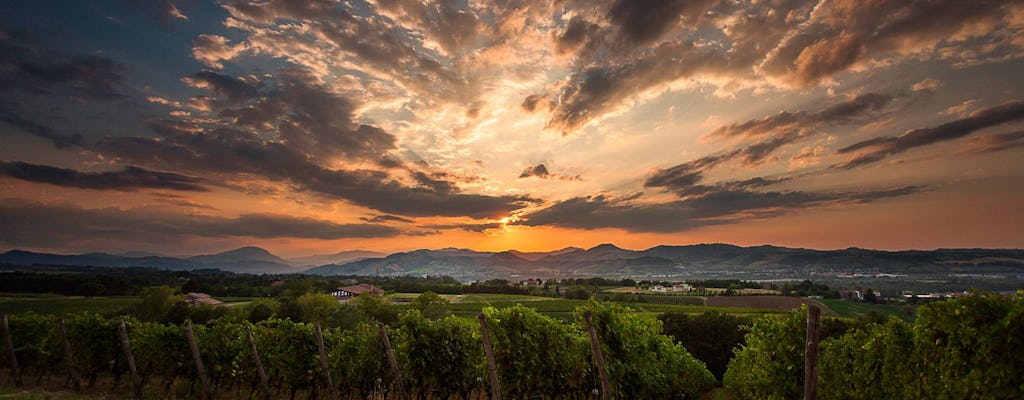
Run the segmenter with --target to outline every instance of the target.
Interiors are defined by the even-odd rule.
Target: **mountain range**
[[[425,249],[388,254],[359,250],[303,257],[287,260],[258,247],[245,247],[221,253],[186,257],[172,257],[132,252],[119,255],[100,253],[65,255],[12,250],[0,255],[0,263],[19,266],[52,265],[122,267],[149,267],[173,270],[205,269],[212,268],[244,273],[302,273],[322,275],[446,275],[465,281],[499,278],[536,277],[731,277],[747,279],[799,278],[851,274],[941,275],[946,274],[1002,274],[1019,278],[1024,275],[1024,249],[954,249],[887,251],[852,248],[837,250],[821,250],[767,246],[742,247],[726,244],[705,244],[681,246],[658,246],[639,251],[623,249],[611,244],[603,244],[587,249],[572,247],[549,252],[522,252],[518,251],[486,252],[453,248],[430,250]]]

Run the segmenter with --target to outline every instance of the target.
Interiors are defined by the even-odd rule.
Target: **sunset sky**
[[[421,248],[542,251],[610,242],[626,248],[716,242],[822,248],[1024,247],[1024,2],[972,0],[712,1],[698,0],[534,1],[284,0],[121,0],[113,1],[6,1],[0,9],[0,248],[68,253],[140,250],[172,255],[206,253],[255,244],[285,257],[359,249],[391,252]]]

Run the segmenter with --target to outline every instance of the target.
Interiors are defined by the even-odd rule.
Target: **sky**
[[[0,248],[67,253],[145,251],[171,255],[199,254],[256,244],[284,257],[362,249],[390,252],[422,248],[542,251],[611,243],[630,249],[715,242],[817,248],[925,249],[959,247],[1023,248],[1024,236],[1024,3],[1018,1],[808,0],[727,1],[693,0],[485,0],[481,1],[335,0],[72,0],[60,2],[12,1],[0,7]]]

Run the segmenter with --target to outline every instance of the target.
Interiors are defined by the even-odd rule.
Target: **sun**
[[[508,225],[509,224],[514,223],[519,221],[519,219],[518,215],[511,215],[500,219],[500,223],[504,226]]]

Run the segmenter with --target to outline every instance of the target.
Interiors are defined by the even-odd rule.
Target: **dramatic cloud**
[[[727,224],[779,216],[802,210],[831,206],[866,203],[886,198],[913,194],[922,191],[921,187],[910,186],[889,190],[845,193],[775,192],[765,192],[727,189],[710,191],[702,196],[664,203],[643,203],[637,201],[638,195],[617,198],[603,195],[574,198],[558,202],[546,208],[524,215],[521,224],[532,226],[553,226],[582,229],[617,228],[632,232],[647,232],[662,233],[679,232],[705,226]]]
[[[1009,33],[998,28],[1015,22],[1004,18],[1013,5],[1013,1],[989,1],[967,2],[955,0],[923,1],[886,0],[867,3],[853,0],[820,2],[806,22],[775,47],[760,66],[761,72],[793,85],[809,85],[882,57],[925,53],[937,46],[950,46],[963,41],[976,40],[998,43]],[[972,57],[965,54],[960,57]]]
[[[438,230],[450,230],[454,229],[459,230],[463,230],[473,232],[483,232],[487,230],[502,228],[503,224],[499,223],[466,223],[464,224],[437,224],[421,226],[420,228]]]
[[[185,191],[208,191],[205,187],[201,186],[202,180],[198,178],[173,173],[152,171],[137,167],[129,166],[119,171],[99,172],[83,172],[75,170],[15,161],[0,161],[0,175],[32,182],[45,183],[60,186],[99,190],[118,190],[129,191],[139,189],[163,189]]]
[[[814,112],[806,112],[802,111],[794,112],[785,111],[763,118],[720,127],[709,133],[706,137],[715,138],[727,138],[734,137],[747,138],[784,134],[790,131],[813,129],[821,126],[847,124],[852,119],[881,109],[893,101],[894,96],[875,93],[867,93]]]
[[[703,73],[713,74],[718,70],[726,67],[726,59],[708,47],[681,42],[660,45],[637,59],[620,65],[588,68],[572,75],[552,106],[552,116],[546,127],[568,134],[578,129],[588,122],[609,112],[625,100],[650,89],[681,79]]]
[[[532,177],[536,177],[540,178],[545,179],[551,176],[544,164],[538,164],[536,165],[527,167],[519,176],[520,179],[525,178]]]
[[[644,187],[653,188],[664,188],[683,196],[705,193],[708,187],[700,184],[709,170],[729,161],[739,160],[747,166],[754,166],[764,161],[779,148],[807,137],[823,127],[847,124],[858,118],[878,111],[893,101],[893,96],[874,93],[867,93],[823,108],[814,112],[798,111],[794,112],[786,111],[759,119],[722,126],[704,136],[709,138],[720,139],[734,138],[745,139],[755,138],[759,140],[732,148],[718,154],[707,156],[667,168],[657,170],[645,180]],[[761,182],[765,185],[779,181],[756,178],[749,183]],[[734,185],[738,182],[726,182],[726,186]]]
[[[0,92],[11,90],[20,90],[38,94],[55,95],[55,90],[68,90],[75,95],[102,100],[118,99],[123,97],[119,92],[119,87],[123,84],[125,68],[122,64],[106,57],[91,55],[68,54],[48,49],[37,45],[29,34],[20,31],[0,30]]]
[[[392,215],[378,215],[371,217],[365,217],[359,218],[366,222],[372,223],[376,223],[397,222],[410,223],[415,222],[412,220]]]
[[[475,218],[487,218],[502,217],[535,201],[527,196],[492,196],[462,193],[446,181],[425,179],[415,186],[404,185],[383,171],[359,169],[330,169],[313,162],[307,155],[282,143],[255,140],[239,134],[220,130],[208,133],[169,135],[162,140],[139,138],[109,138],[99,144],[99,151],[136,163],[147,162],[190,171],[232,175],[237,174],[252,174],[276,181],[282,180],[291,182],[299,189],[330,198],[343,199],[374,210],[406,216],[469,216]]]
[[[70,146],[80,146],[83,142],[83,136],[79,134],[64,134],[55,130],[48,126],[24,118],[0,105],[0,122],[13,126],[29,134],[43,138],[51,141],[56,148],[61,149]]]
[[[223,68],[223,61],[231,59],[244,50],[244,46],[233,46],[228,43],[228,39],[221,36],[204,34],[196,37],[193,41],[193,57],[198,61],[209,67],[217,69]]]
[[[1020,177],[1009,163],[1023,148],[1024,106],[1018,74],[1024,59],[1024,4],[1014,0],[773,0],[769,1],[659,0],[446,0],[427,2],[415,0],[228,0],[204,2],[130,0],[135,9],[72,2],[58,12],[16,4],[0,29],[0,137],[6,138],[0,160],[0,178],[10,186],[28,187],[14,179],[61,186],[30,185],[31,195],[108,205],[109,210],[20,204],[27,211],[51,208],[79,226],[67,231],[113,242],[153,229],[138,239],[170,244],[208,230],[213,237],[266,237],[325,238],[448,235],[462,247],[494,246],[515,235],[549,235],[546,229],[501,229],[520,216],[525,224],[585,229],[618,227],[635,232],[671,232],[728,223],[732,237],[751,240],[742,222],[922,192],[922,185],[967,167],[976,183]],[[947,154],[915,160],[915,168],[889,174],[888,157],[910,150],[955,141]],[[252,213],[253,207],[308,212],[352,225]],[[976,189],[1004,205],[1017,202],[1020,190],[978,183]],[[910,201],[863,209],[875,213],[905,211]],[[934,190],[969,196],[959,179]],[[946,206],[954,199],[927,192],[919,196]],[[779,218],[779,232],[792,232],[794,218]],[[406,246],[384,239],[366,245],[392,249]],[[558,245],[579,245],[580,238],[564,234]],[[516,242],[542,246],[555,241],[532,238]],[[939,232],[937,220],[912,225]],[[311,248],[297,240],[281,246]],[[853,167],[874,163],[879,167],[860,171]],[[869,192],[873,185],[900,189]]]
[[[975,111],[966,117],[931,128],[923,128],[910,130],[899,136],[889,137],[879,137],[859,142],[838,150],[839,154],[859,152],[856,156],[845,162],[834,166],[835,168],[848,169],[880,161],[889,156],[915,148],[964,137],[983,129],[1000,125],[1024,119],[1024,101],[1017,100],[1002,105]]]
[[[999,134],[984,135],[972,138],[969,142],[972,152],[981,153],[986,153],[1006,150],[1017,147],[1024,146],[1024,131],[1015,131]]]
[[[217,95],[223,100],[232,103],[240,103],[254,99],[257,95],[259,89],[258,84],[238,78],[233,77],[213,71],[202,71],[191,74],[181,80],[192,87],[208,90]]]
[[[379,224],[341,224],[321,220],[273,214],[247,214],[235,217],[223,217],[207,215],[174,213],[141,209],[125,210],[115,208],[87,209],[66,205],[48,205],[32,202],[4,200],[0,202],[0,223],[5,227],[0,234],[0,243],[13,246],[51,245],[55,243],[76,243],[84,241],[111,239],[129,242],[157,242],[169,240],[175,241],[190,237],[224,238],[229,237],[330,239],[392,237],[402,234],[397,229]]]

